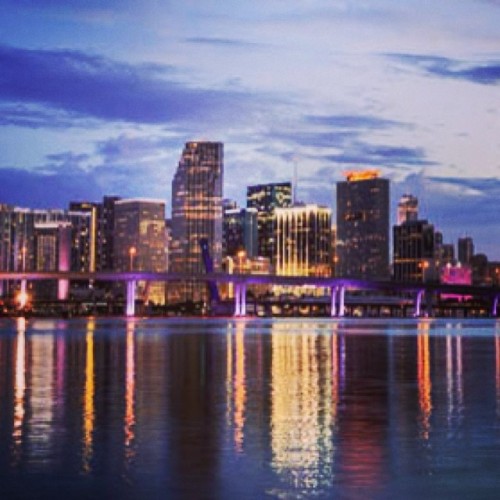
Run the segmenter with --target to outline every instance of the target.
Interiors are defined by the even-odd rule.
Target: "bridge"
[[[234,316],[239,317],[246,316],[246,296],[247,286],[253,284],[298,287],[306,286],[330,289],[330,316],[342,318],[345,314],[345,291],[377,291],[412,294],[414,298],[414,316],[419,317],[422,313],[422,302],[425,295],[438,293],[460,296],[480,297],[491,302],[491,315],[497,318],[500,293],[500,286],[483,286],[430,283],[402,283],[390,281],[374,281],[336,277],[287,276],[276,275],[232,274],[213,272],[200,274],[165,272],[67,272],[63,271],[45,272],[0,272],[0,283],[4,281],[19,281],[21,285],[21,295],[26,295],[27,281],[50,280],[58,280],[58,300],[67,300],[69,296],[69,281],[120,282],[127,284],[125,315],[135,316],[136,281],[157,282],[199,281],[207,283],[233,283],[235,291]]]

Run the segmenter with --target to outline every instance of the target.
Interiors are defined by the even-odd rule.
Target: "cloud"
[[[415,55],[407,54],[388,54],[389,57],[407,65],[415,66],[429,75],[446,78],[465,80],[475,83],[486,85],[495,85],[500,83],[500,62],[486,62],[482,64],[474,64],[438,56]]]
[[[241,48],[256,47],[262,45],[255,42],[249,42],[244,40],[224,38],[208,37],[190,37],[184,39],[185,42],[194,44],[205,45],[210,45],[218,47],[232,47]]]
[[[406,127],[407,125],[397,121],[389,120],[382,118],[369,115],[333,115],[325,116],[314,115],[306,117],[307,122],[317,125],[322,125],[334,128],[338,128],[352,130],[375,130],[399,127]]]
[[[194,88],[174,80],[175,70],[171,67],[151,64],[133,65],[119,62],[99,56],[85,54],[79,51],[61,50],[29,50],[0,45],[0,65],[2,72],[0,79],[0,101],[22,105],[25,112],[33,105],[45,106],[52,110],[61,110],[68,114],[110,121],[120,121],[144,124],[162,124],[206,120],[225,120],[230,116],[248,115],[248,111],[256,102],[253,96],[242,91]],[[30,123],[37,120],[36,115]]]

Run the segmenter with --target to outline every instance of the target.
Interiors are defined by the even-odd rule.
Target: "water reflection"
[[[95,322],[94,318],[89,318],[87,325],[87,329],[85,339],[86,352],[85,357],[85,381],[83,397],[83,439],[82,462],[82,469],[84,473],[89,473],[93,470],[91,464],[93,452],[93,438],[95,414],[94,413],[94,398],[95,394],[94,375],[94,340]]]
[[[429,440],[429,433],[431,428],[430,421],[432,410],[432,400],[431,389],[432,389],[430,365],[431,366],[429,343],[429,323],[426,319],[418,324],[417,349],[417,375],[419,399],[419,403],[420,415],[419,419],[420,425],[420,437],[425,440]]]
[[[419,484],[418,497],[427,498],[433,487],[456,485],[455,492],[481,484],[491,487],[481,497],[493,497],[500,487],[500,436],[497,429],[500,416],[500,329],[491,321],[478,336],[471,334],[467,321],[458,322],[411,321],[396,330],[377,322],[372,330],[351,321],[166,321],[105,319],[51,322],[19,319],[2,322],[5,334],[0,335],[0,490],[3,496],[35,497],[42,481],[49,497],[57,497],[63,483],[72,495],[90,498],[103,491],[118,498],[199,497],[229,498],[273,496],[283,498],[397,498],[416,497],[412,485]],[[29,476],[33,484],[17,481],[21,474]]]
[[[288,332],[287,324],[273,324],[271,343],[272,364],[271,373],[271,426],[272,466],[285,482],[298,491],[306,493],[332,484],[332,469],[335,456],[332,438],[332,406],[337,405],[332,396],[332,386],[338,383],[331,380],[335,371],[332,366],[331,341],[326,335],[319,336],[304,325],[304,333],[300,334]]]
[[[134,446],[136,417],[135,416],[135,323],[133,319],[128,319],[126,327],[126,359],[125,392],[125,405],[124,428],[124,440],[125,462],[128,467],[135,456]]]
[[[13,465],[17,465],[21,458],[23,439],[23,429],[25,414],[26,369],[25,341],[26,321],[25,317],[19,317],[16,324],[17,334],[16,338],[15,361],[14,396],[14,412],[12,436],[13,449],[12,450],[12,461]]]

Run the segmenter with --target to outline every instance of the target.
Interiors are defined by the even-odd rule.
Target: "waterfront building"
[[[171,231],[172,243],[170,255],[170,269],[174,272],[196,274],[206,272],[201,251],[200,240],[206,239],[214,270],[220,270],[222,259],[222,203],[223,181],[223,144],[219,142],[207,142],[189,142],[185,144],[172,184],[172,220]],[[193,281],[169,285],[169,301],[206,301],[208,297],[207,288]]]
[[[114,202],[114,270],[119,272],[134,271],[166,272],[166,243],[165,220],[165,202],[160,200],[142,199],[124,199]],[[138,282],[138,298],[144,300],[144,303],[165,304],[165,283],[152,283]]]
[[[272,264],[275,265],[276,249],[276,232],[275,209],[290,207],[292,204],[292,184],[288,182],[247,186],[247,208],[252,208],[257,210],[258,237],[258,255],[269,258]]]
[[[274,259],[277,275],[315,276],[331,276],[331,208],[312,204],[275,209],[276,231],[276,251]]]
[[[367,170],[356,172],[345,172],[346,181],[337,182],[337,254],[338,260],[335,274],[340,277],[346,277],[383,280],[389,278],[389,180],[380,178],[378,170]]]
[[[223,221],[223,256],[236,256],[239,252],[244,251],[248,257],[252,258],[258,256],[258,233],[257,210],[253,208],[233,208],[224,210]]]
[[[458,253],[458,259],[460,263],[465,264],[470,264],[474,255],[474,245],[473,241],[471,237],[464,237],[458,239],[458,243],[457,247]]]
[[[435,272],[435,259],[434,226],[425,220],[406,220],[401,224],[393,227],[393,279],[400,282],[421,282],[428,281],[437,276]]]
[[[397,212],[397,224],[398,226],[406,222],[418,220],[418,198],[410,194],[404,194],[398,203]]]

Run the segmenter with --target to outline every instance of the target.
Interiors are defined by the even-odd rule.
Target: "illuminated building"
[[[347,181],[337,182],[337,252],[338,260],[336,268],[336,275],[342,277],[377,279],[386,279],[389,275],[389,180],[378,177],[378,171],[372,170],[345,173]]]
[[[393,274],[394,280],[401,282],[422,282],[426,281],[432,277],[435,264],[434,226],[425,220],[409,220],[393,227]]]
[[[252,208],[243,209],[237,208],[232,208],[224,211],[223,220],[223,256],[234,256],[243,250],[249,258],[258,256],[258,235],[257,210]]]
[[[34,224],[34,244],[35,270],[40,271],[70,271],[71,254],[72,227],[70,222],[39,222]],[[48,299],[53,299],[57,297],[61,299],[68,297],[69,283],[65,280],[59,280],[59,284],[55,281],[36,282],[34,287],[37,298]]]
[[[292,203],[292,186],[290,182],[285,182],[281,183],[277,183],[249,186],[247,188],[247,207],[257,209],[258,237],[258,255],[269,258],[272,264],[275,264],[276,250],[275,221],[274,212],[276,208],[283,208],[290,207]]]
[[[458,243],[457,247],[458,253],[458,259],[460,263],[465,264],[470,264],[474,255],[474,246],[473,241],[471,237],[464,237],[458,239]]]
[[[223,144],[219,142],[187,142],[183,151],[172,184],[172,224],[171,231],[172,243],[170,255],[170,271],[196,274],[205,272],[200,245],[200,239],[206,239],[215,270],[219,270],[222,262],[222,200],[223,178]],[[169,301],[205,301],[207,297],[207,289],[194,281],[169,285]]]
[[[397,224],[398,226],[406,222],[414,221],[418,220],[418,199],[414,196],[410,194],[403,195],[398,203],[397,212]]]
[[[139,271],[166,272],[166,243],[165,220],[165,204],[162,200],[139,199],[123,199],[115,202],[114,213],[114,270],[119,271]],[[151,302],[157,304],[165,304],[165,284],[152,282],[148,285],[143,282],[139,282],[138,296],[146,302]]]
[[[331,276],[331,209],[313,204],[275,209],[276,231],[276,250],[275,257],[276,275],[323,276]]]

